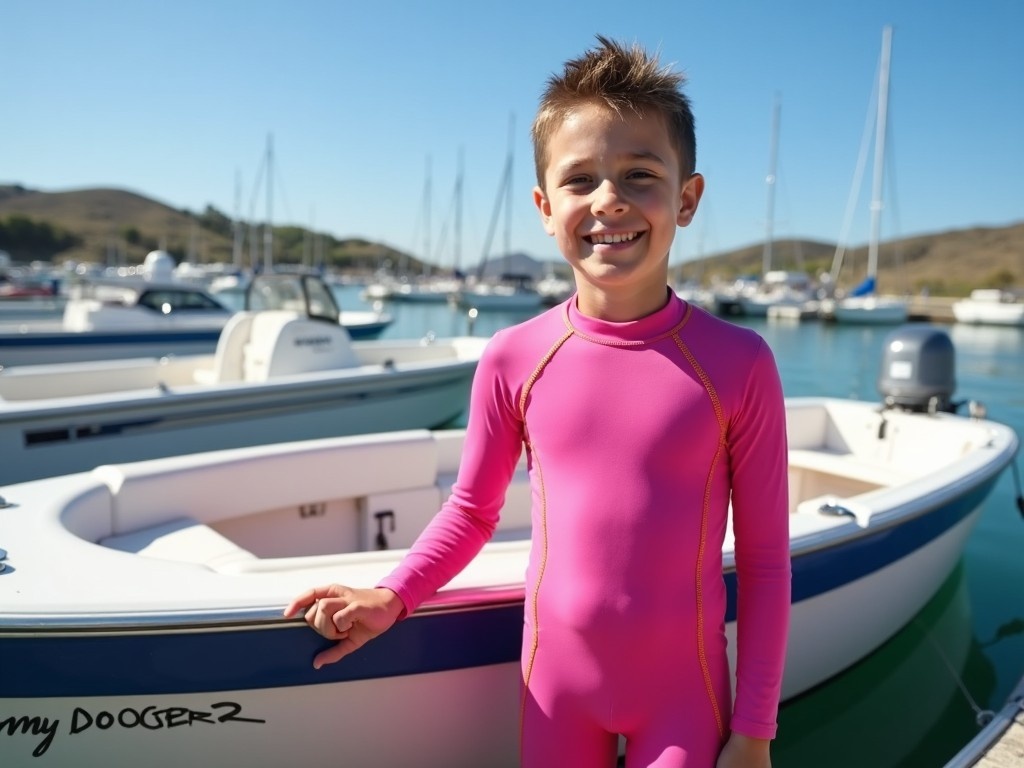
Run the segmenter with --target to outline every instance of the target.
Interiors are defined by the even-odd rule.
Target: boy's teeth
[[[630,241],[636,237],[636,233],[612,234],[605,235],[597,234],[591,236],[591,241],[596,244],[610,244]]]

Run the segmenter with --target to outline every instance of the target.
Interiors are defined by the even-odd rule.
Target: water
[[[959,566],[928,605],[899,634],[859,664],[815,690],[785,704],[781,710],[779,735],[773,747],[774,768],[925,768],[940,767],[977,733],[976,709],[999,709],[1024,671],[1024,523],[1014,501],[1018,492],[1012,472],[1006,471],[988,499]],[[876,382],[885,338],[893,329],[751,320],[743,322],[762,334],[776,355],[786,396],[822,395],[878,401]],[[948,329],[956,348],[957,401],[971,399],[984,403],[991,419],[1007,424],[1024,437],[1024,329],[952,325]],[[440,337],[467,333],[466,311],[445,305],[388,304],[387,309],[396,319],[383,338],[422,337],[428,330]],[[522,314],[480,313],[473,331],[482,336],[526,318]],[[346,309],[366,308],[356,287],[337,288],[339,298]]]

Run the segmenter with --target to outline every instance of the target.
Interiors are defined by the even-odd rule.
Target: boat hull
[[[519,670],[523,602],[521,593],[509,601],[481,601],[415,614],[341,664],[314,670],[309,662],[325,642],[301,623],[263,620],[219,627],[183,626],[174,631],[143,625],[126,629],[0,632],[0,656],[8,663],[0,709],[0,740],[8,754],[26,760],[35,753],[55,767],[144,758],[150,766],[177,766],[189,761],[275,767],[297,759],[304,765],[352,764],[362,766],[517,766]],[[801,694],[849,667],[898,631],[928,600],[954,569],[979,508],[995,477],[899,525],[872,531],[839,545],[813,546],[794,552],[791,636],[782,698]],[[724,572],[729,598],[727,629],[731,658],[735,647],[735,572]],[[391,723],[402,723],[403,740],[382,738]]]
[[[0,411],[0,484],[84,471],[99,464],[127,462],[215,450],[290,441],[445,426],[464,412],[476,364],[468,361],[435,370],[403,371],[391,377],[371,376],[343,378],[327,374],[295,382],[272,381],[265,385],[228,386],[207,390],[151,392],[143,396],[94,398],[87,404],[75,401],[63,407],[57,404],[24,411],[14,408]]]
[[[34,330],[0,333],[0,366],[9,367],[29,365],[127,359],[173,355],[181,356],[214,353],[223,327],[221,323],[215,327],[144,331],[139,330],[101,331],[50,331]],[[352,340],[375,340],[392,322],[389,316],[376,320],[363,320],[343,325]]]
[[[496,537],[459,576],[406,619],[340,663],[314,670],[311,659],[328,644],[301,620],[280,617],[284,601],[316,582],[372,583],[395,566],[449,489],[458,465],[461,433],[413,432],[298,444],[126,465],[4,488],[12,508],[0,516],[0,541],[9,552],[0,572],[0,751],[16,765],[43,758],[53,767],[143,762],[156,768],[187,763],[280,767],[287,764],[381,766],[515,766],[518,762],[519,662],[523,636],[524,574],[529,555],[530,479],[517,470]],[[982,505],[1019,446],[1013,431],[991,422],[952,416],[880,412],[874,404],[811,398],[786,401],[791,495],[800,500],[789,510],[793,605],[782,696],[785,701],[812,689],[864,658],[914,618],[956,567]],[[196,534],[228,542],[233,560],[195,551],[202,538],[179,539],[176,550],[158,548],[168,520],[190,514]],[[729,662],[735,669],[737,585],[732,541],[728,532],[722,549]],[[382,509],[397,523],[381,542],[373,533]],[[249,514],[248,532],[232,525]],[[388,738],[397,722],[403,738]]]

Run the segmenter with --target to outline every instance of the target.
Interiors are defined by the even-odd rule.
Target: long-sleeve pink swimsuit
[[[614,765],[618,734],[625,736],[627,765],[712,768],[730,730],[757,738],[774,738],[788,623],[790,588],[785,410],[780,381],[771,350],[755,332],[726,322],[680,300],[671,291],[665,308],[634,322],[611,323],[580,315],[574,298],[519,325],[498,332],[488,344],[474,380],[462,463],[452,494],[395,572],[380,583],[398,593],[409,612],[466,566],[492,534],[512,474],[525,444],[532,487],[532,544],[526,576],[521,741],[523,766],[585,767]],[[722,555],[731,492],[738,585],[736,699],[733,707],[724,629],[726,605]]]

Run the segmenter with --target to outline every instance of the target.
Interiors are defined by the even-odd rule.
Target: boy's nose
[[[594,191],[592,202],[592,212],[598,215],[603,215],[618,214],[624,212],[628,206],[625,200],[620,194],[615,184],[609,180],[605,180]]]

